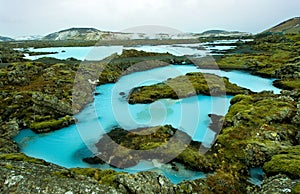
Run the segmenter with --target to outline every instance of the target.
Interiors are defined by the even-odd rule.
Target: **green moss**
[[[170,162],[170,159],[186,165],[190,169],[208,172],[212,171],[217,164],[216,164],[210,155],[202,155],[199,150],[201,143],[192,141],[190,137],[185,133],[178,130],[169,125],[163,126],[144,128],[136,129],[128,131],[118,128],[113,130],[99,140],[95,147],[97,147],[102,160],[109,161],[113,158],[113,165],[121,167],[129,167],[134,166],[141,160],[151,160],[155,159],[161,162]],[[88,158],[92,163],[99,161],[92,158]],[[143,152],[137,152],[131,150],[146,150]],[[121,145],[116,147],[115,143]],[[110,157],[113,152],[114,156],[115,157]]]
[[[265,165],[264,163],[271,160],[272,156],[276,155],[284,148],[292,146],[295,142],[295,137],[299,129],[290,122],[296,113],[297,109],[293,101],[287,101],[284,97],[280,97],[271,93],[263,92],[265,93],[254,94],[249,96],[243,95],[238,95],[232,99],[230,108],[225,117],[224,127],[217,139],[217,142],[213,148],[221,162],[232,164],[240,163],[247,168]]]
[[[300,162],[300,155],[282,154],[278,155],[276,155],[272,157],[272,160],[266,163],[265,162],[264,168],[265,172],[270,175],[275,175],[281,173],[289,175],[292,178],[299,178],[300,176],[300,168],[299,170]]]
[[[45,121],[46,120],[50,120],[51,118],[51,116],[50,115],[44,116],[38,115],[34,115],[34,120],[38,122]]]
[[[285,150],[282,154],[274,155],[270,161],[266,163],[265,164],[263,168],[268,175],[272,175],[279,174],[279,173],[286,174],[292,178],[296,179],[300,179],[300,167],[299,169],[300,163],[300,146],[296,146]]]
[[[215,174],[209,175],[207,178],[207,184],[212,192],[215,193],[244,193],[246,192],[245,185],[243,185],[243,183],[238,172],[234,170],[230,169],[228,171],[223,169],[218,169]]]
[[[39,122],[35,122],[30,125],[30,129],[34,130],[33,131],[41,133],[42,132],[47,132],[61,128],[66,126],[70,123],[72,123],[72,119],[73,120],[71,116],[68,115],[60,119],[56,120],[57,119],[52,119],[44,121]]]
[[[98,174],[94,175],[99,177],[99,182],[100,184],[104,184],[110,186],[112,186],[114,183],[114,181],[116,177],[116,175],[121,174],[123,174],[119,172],[119,173],[112,170],[102,170],[104,171],[100,171],[98,175],[96,175]]]
[[[176,161],[177,161],[183,164],[189,168],[193,170],[195,170],[205,172],[211,172],[215,169],[217,165],[215,160],[209,155],[204,155],[202,154],[197,150],[191,147],[188,147],[181,153],[176,157]]]
[[[9,46],[9,44],[3,42],[3,43],[0,44],[0,53],[1,59],[3,63],[9,63],[23,61],[23,53],[20,51],[14,49]]]
[[[125,173],[123,172],[117,172],[113,170],[104,170],[92,168],[71,168],[70,170],[75,173],[81,175],[87,176],[93,178],[99,182],[100,184],[104,184],[109,186],[113,186],[114,185],[114,181],[116,177],[116,175]]]
[[[26,154],[20,153],[10,153],[6,154],[0,154],[0,160],[5,160],[20,161],[29,162],[29,163],[42,164],[44,165],[49,164],[43,160],[30,157],[25,155]]]
[[[298,56],[297,50],[299,50],[299,44],[297,44],[299,35],[275,35],[271,34],[262,36],[258,35],[255,37],[253,42],[249,42],[241,45],[236,48],[225,55],[221,57],[216,59],[218,66],[222,69],[243,69],[249,71],[254,74],[269,77],[276,77],[275,72],[282,67],[287,65],[290,61],[292,59]]]
[[[185,182],[180,183],[177,185],[175,193],[178,194],[186,193],[187,194],[198,193],[213,194],[213,192],[209,191],[209,188],[206,183],[206,179],[202,178],[204,179],[199,179],[191,181],[193,182],[187,181],[183,181]]]
[[[52,172],[52,175],[55,176],[59,178],[74,178],[74,176],[71,171],[67,170],[63,170],[63,171]]]
[[[3,167],[7,169],[12,170],[16,168],[15,166],[8,164],[4,164]]]
[[[274,85],[280,88],[288,90],[300,89],[300,80],[298,79],[294,80],[288,79],[290,80],[276,80],[274,83]]]
[[[157,148],[163,145],[163,143],[159,142],[146,142],[140,145],[140,147],[141,150],[148,150]]]
[[[228,79],[211,74],[193,73],[189,73],[184,76],[180,76],[166,81],[165,82],[149,86],[139,87],[132,90],[128,99],[129,103],[147,103],[152,102],[158,99],[165,98],[170,98],[175,99],[188,97],[200,94],[215,96],[224,95],[226,94],[231,95],[245,93],[249,93],[250,91],[244,88],[238,86],[229,82]]]
[[[71,168],[70,170],[75,173],[81,175],[90,176],[88,177],[93,177],[96,171],[100,170],[99,169],[93,168]]]
[[[231,99],[230,104],[232,105],[238,102],[243,101],[246,103],[251,103],[253,101],[253,97],[249,95],[239,94],[235,96]]]
[[[234,104],[230,107],[229,111],[226,116],[227,122],[234,122],[234,120],[241,120],[238,122],[247,122],[247,125],[256,126],[260,126],[264,124],[267,124],[271,122],[279,122],[283,121],[288,118],[289,118],[294,114],[295,108],[292,103],[286,102],[282,100],[268,99],[269,98],[263,99],[257,99],[253,100],[249,98],[249,99],[236,102],[235,101],[240,99],[233,99]]]
[[[293,188],[291,193],[294,194],[300,194],[300,183],[297,183],[299,184],[295,184],[297,185]]]

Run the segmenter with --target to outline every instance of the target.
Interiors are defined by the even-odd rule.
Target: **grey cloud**
[[[174,28],[180,31],[201,32],[205,30],[212,29],[238,30],[252,32],[258,32],[291,17],[299,16],[300,0],[203,0],[142,0],[54,0],[50,1],[46,0],[0,0],[0,35],[17,36],[37,34],[45,35],[45,34],[70,27],[94,27],[103,30],[112,30],[116,31],[126,29],[134,26],[151,25],[160,25]]]

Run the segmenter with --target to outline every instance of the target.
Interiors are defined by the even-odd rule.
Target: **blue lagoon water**
[[[111,46],[77,47],[60,47],[38,48],[29,48],[29,51],[34,52],[58,52],[55,54],[48,54],[42,55],[30,56],[26,54],[25,58],[33,60],[38,59],[44,57],[51,57],[59,59],[65,59],[73,57],[79,60],[101,60],[115,53],[121,54],[123,49],[132,49],[149,52],[165,53],[167,52],[176,56],[190,55],[201,57],[199,56],[204,56],[208,54],[210,50],[201,50],[195,49],[202,45],[198,44],[186,44],[184,45],[159,45],[153,46],[149,45],[145,45],[129,47],[119,46]]]
[[[128,130],[134,129],[139,127],[163,125],[169,124],[185,132],[191,136],[193,140],[202,142],[206,146],[210,146],[215,138],[217,134],[208,128],[210,121],[208,114],[212,113],[214,114],[225,115],[228,110],[232,96],[213,97],[201,95],[177,100],[167,99],[162,99],[150,104],[141,104],[129,105],[120,92],[125,93],[125,97],[133,87],[155,84],[180,75],[183,75],[189,72],[196,72],[213,73],[222,76],[228,77],[230,81],[239,85],[250,89],[257,92],[265,90],[273,90],[276,94],[281,91],[272,85],[272,80],[258,77],[245,72],[237,71],[206,70],[200,69],[193,65],[171,65],[146,71],[133,73],[122,77],[117,83],[101,85],[95,89],[100,94],[94,97],[94,102],[90,103],[86,108],[75,116],[78,120],[78,123],[54,132],[46,134],[35,134],[28,129],[22,131],[14,138],[20,147],[22,152],[30,156],[44,159],[45,160],[66,167],[98,167],[104,169],[112,168],[108,165],[91,165],[83,162],[82,158],[90,156],[95,149],[94,145],[102,135],[108,132],[114,127],[119,126]],[[160,164],[155,161],[140,161],[139,165],[126,169],[113,168],[115,171],[123,171],[131,173],[147,170],[156,171],[165,175],[174,183],[178,183],[184,180],[194,179],[205,177],[205,174],[185,169],[183,165],[177,164],[179,172],[172,170],[170,165],[166,164]],[[120,48],[114,48],[113,52]]]
[[[55,54],[49,54],[43,55],[29,56],[28,54],[24,57],[27,59],[35,60],[39,58],[46,57],[51,57],[59,59],[65,59],[73,57],[79,60],[101,60],[115,53],[121,54],[123,47],[121,46],[98,46],[96,47],[60,47],[40,48],[35,49],[33,48],[29,48],[29,51],[34,52],[58,52]]]

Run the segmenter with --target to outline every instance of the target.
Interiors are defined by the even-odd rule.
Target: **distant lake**
[[[157,46],[146,45],[129,47],[117,46],[106,46],[84,47],[57,47],[39,48],[35,49],[33,48],[29,48],[29,52],[56,52],[56,54],[50,54],[42,55],[30,56],[26,54],[25,58],[33,60],[44,57],[51,57],[59,59],[65,59],[73,57],[79,60],[101,60],[115,53],[121,54],[123,49],[132,49],[149,52],[165,53],[167,52],[176,56],[181,56],[186,55],[196,57],[200,57],[209,54],[210,50],[226,50],[234,48],[234,46],[214,46],[206,45],[203,43],[198,43],[196,44],[188,44],[166,45],[155,45]],[[228,43],[232,43],[232,41],[228,41]]]

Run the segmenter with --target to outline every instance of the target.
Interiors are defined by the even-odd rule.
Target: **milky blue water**
[[[115,53],[121,54],[123,47],[121,46],[100,46],[98,47],[57,47],[43,48],[39,48],[33,49],[35,48],[29,48],[29,51],[34,52],[58,52],[55,54],[49,54],[43,55],[29,56],[27,53],[24,58],[34,60],[44,57],[51,57],[59,59],[65,59],[73,57],[79,60],[100,60],[105,58]]]
[[[263,78],[239,71],[232,71],[208,70],[200,69],[193,65],[170,65],[142,72],[133,73],[122,77],[116,84],[108,84],[102,85],[96,88],[96,92],[101,94],[94,97],[94,102],[89,104],[84,110],[75,116],[78,120],[77,124],[46,134],[35,134],[28,129],[22,131],[14,138],[20,147],[22,152],[30,156],[44,159],[45,160],[68,168],[75,167],[98,167],[104,169],[112,168],[108,165],[91,165],[83,162],[82,158],[91,156],[96,149],[94,145],[102,135],[110,131],[113,127],[118,126],[128,130],[146,126],[153,126],[169,124],[185,132],[191,136],[193,140],[203,142],[203,145],[209,147],[213,142],[217,134],[208,128],[210,121],[208,114],[212,113],[221,115],[225,115],[229,107],[231,96],[213,97],[201,95],[178,100],[166,99],[162,99],[150,104],[141,104],[131,105],[120,95],[121,91],[126,96],[133,87],[149,85],[161,82],[171,78],[191,72],[200,72],[218,74],[216,75],[228,77],[231,82],[258,92],[265,90],[271,90],[278,94],[280,90],[272,86],[272,80]],[[55,48],[33,49],[31,50],[42,52],[59,52],[58,54],[46,55],[62,59],[73,57],[82,60],[99,60],[111,55],[113,53],[120,53],[124,47],[120,46],[110,46],[106,47],[67,47]],[[174,183],[178,183],[184,180],[196,179],[205,177],[205,174],[185,169],[183,165],[177,164],[179,171],[172,170],[171,166],[167,164],[161,164],[156,161],[140,161],[139,165],[126,169],[113,168],[117,171],[123,171],[131,173],[147,170],[156,171],[165,175]],[[168,52],[178,56],[185,55],[202,56],[207,55],[209,51],[198,50],[199,44],[188,44],[184,45],[170,45],[126,47],[126,49],[134,49],[161,53]],[[35,59],[43,56],[34,56],[28,58]]]
[[[187,55],[197,57],[206,56],[210,51],[210,49],[227,50],[235,47],[229,46],[217,46],[213,47],[208,45],[205,46],[205,50],[199,48],[205,44],[200,43],[195,44],[189,44],[167,45],[158,45],[154,46],[150,45],[145,45],[129,47],[119,46],[106,46],[84,47],[59,47],[39,48],[33,49],[35,48],[29,48],[29,51],[34,52],[58,52],[55,54],[51,54],[31,56],[30,57],[27,53],[24,58],[33,60],[44,57],[53,57],[59,59],[66,59],[71,57],[75,58],[79,60],[101,60],[115,53],[121,54],[123,49],[134,49],[142,51],[150,52],[165,53],[167,52],[176,56],[180,56]]]
[[[262,168],[261,167],[258,167],[254,168],[250,168],[249,172],[250,174],[250,178],[247,180],[251,183],[257,185],[261,185],[263,181],[263,179],[265,175],[265,173],[264,173]]]
[[[82,158],[90,156],[93,150],[95,150],[94,143],[105,133],[109,131],[116,126],[120,126],[125,129],[132,129],[145,126],[153,126],[169,124],[189,134],[193,140],[200,141],[206,146],[210,146],[212,142],[217,134],[208,128],[210,121],[208,114],[212,113],[216,114],[225,115],[229,107],[231,96],[213,97],[201,95],[178,100],[166,99],[159,100],[150,104],[142,104],[130,105],[120,94],[120,92],[128,93],[131,88],[144,85],[149,85],[163,81],[169,78],[185,74],[189,72],[207,72],[228,77],[231,81],[255,91],[270,90],[277,92],[280,91],[272,86],[272,80],[262,78],[238,71],[203,70],[191,65],[171,65],[142,72],[133,73],[122,77],[116,84],[106,84],[96,88],[96,92],[101,94],[94,97],[94,102],[90,104],[81,112],[74,116],[78,119],[78,123],[54,132],[46,134],[35,134],[29,130],[23,130],[15,139],[18,143],[22,152],[30,156],[41,158],[47,161],[66,167],[99,167],[103,169],[112,168],[107,165],[91,165],[83,162]],[[153,170],[164,174],[174,183],[178,183],[184,180],[200,178],[205,177],[204,173],[191,171],[186,169],[181,165],[177,164],[180,170],[177,172],[172,170],[170,166],[164,164],[158,165],[151,161],[141,161],[137,166],[127,169],[114,169],[118,171],[124,171],[132,173],[144,170]]]

